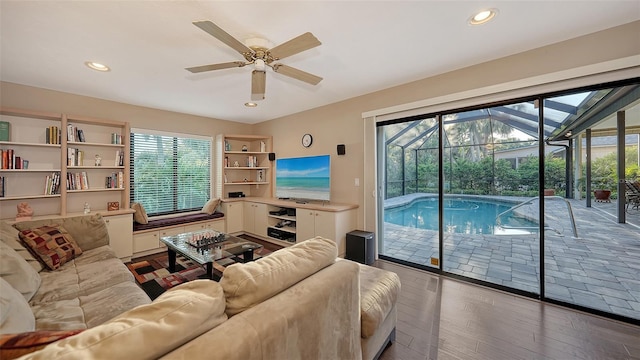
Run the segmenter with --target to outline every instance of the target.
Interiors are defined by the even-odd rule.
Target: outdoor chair
[[[630,207],[634,210],[640,210],[640,182],[636,181],[625,180],[626,209],[628,213]]]

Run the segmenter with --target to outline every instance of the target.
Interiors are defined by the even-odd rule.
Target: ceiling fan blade
[[[212,22],[207,20],[197,21],[193,22],[193,24],[216,38],[243,55],[247,53],[251,54],[253,51],[248,47],[241,42],[230,35]]]
[[[244,62],[238,61],[233,61],[235,62],[230,62],[214,64],[200,66],[185,68],[189,71],[193,73],[197,73],[216,70],[231,68],[236,67],[242,67],[246,65]]]
[[[265,98],[266,80],[266,72],[254,70],[252,73],[252,81],[251,100],[262,100]]]
[[[277,46],[273,48],[268,51],[275,60],[282,59],[289,56],[305,51],[314,47],[321,45],[321,43],[312,33],[308,32]]]
[[[313,85],[317,85],[323,78],[303,71],[286,65],[280,64],[274,64],[272,69],[276,72]]]

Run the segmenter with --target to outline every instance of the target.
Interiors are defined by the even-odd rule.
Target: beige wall
[[[444,96],[505,83],[510,83],[571,69],[640,55],[640,21],[493,61],[458,70],[296,114],[253,125],[247,125],[231,122],[168,112],[7,83],[1,83],[0,105],[37,110],[61,112],[96,117],[129,121],[132,127],[150,128],[199,134],[240,133],[273,135],[273,151],[280,157],[332,154],[332,201],[343,203],[356,203],[360,205],[358,213],[358,227],[362,229],[375,230],[373,222],[364,219],[374,217],[370,191],[376,187],[373,169],[374,127],[368,124],[365,132],[365,122],[362,117],[363,112]],[[309,148],[301,147],[301,137],[305,132],[314,135],[313,145]],[[346,144],[346,155],[337,157],[336,144]],[[354,182],[357,177],[360,181],[360,186],[356,187]],[[365,189],[369,195],[365,198]]]

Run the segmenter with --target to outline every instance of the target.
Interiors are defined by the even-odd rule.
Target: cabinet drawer
[[[148,233],[138,234],[133,236],[133,253],[140,252],[148,250],[157,249],[160,247],[160,244],[158,236],[158,232],[150,232]]]
[[[185,225],[184,228],[184,232],[190,232],[203,230],[207,229],[206,224],[207,223],[199,223],[197,224]]]

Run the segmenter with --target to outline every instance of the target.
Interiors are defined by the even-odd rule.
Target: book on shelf
[[[111,136],[111,144],[122,144],[122,135],[117,133],[112,133]]]
[[[0,176],[0,197],[5,197],[5,178],[4,176]]]
[[[67,190],[89,190],[89,185],[87,173],[83,171],[84,172],[71,173],[67,173],[66,186]]]
[[[50,126],[46,129],[45,136],[45,140],[46,144],[60,144],[60,131],[58,127],[56,126]]]
[[[120,172],[115,172],[105,178],[105,188],[109,189],[116,188],[123,188],[124,186],[124,174],[121,170]]]
[[[10,123],[7,121],[0,121],[0,141],[10,141]]]
[[[21,157],[16,155],[15,151],[12,149],[0,149],[0,169],[25,169],[29,166],[24,166],[24,161],[28,162]]]
[[[120,150],[117,150],[116,153],[114,165],[117,166],[124,166],[124,151]]]
[[[60,172],[54,172],[50,175],[47,175],[45,181],[45,185],[44,194],[46,195],[50,195],[59,194],[60,192]]]
[[[83,166],[84,162],[84,151],[80,150],[76,148],[68,148],[67,151],[68,152],[67,159],[67,165],[70,166]]]
[[[86,142],[86,141],[83,130],[81,129],[77,129],[77,137],[79,142]]]

